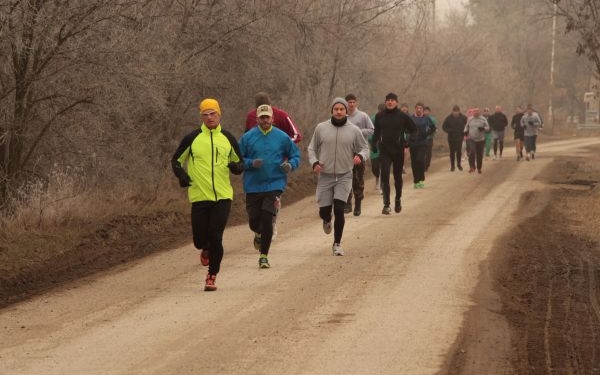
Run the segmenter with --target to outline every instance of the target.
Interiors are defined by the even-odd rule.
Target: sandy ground
[[[205,271],[199,265],[192,245],[153,256],[0,310],[0,374],[259,374],[433,374],[443,371],[463,324],[465,314],[473,305],[482,266],[497,239],[519,219],[514,214],[518,197],[543,186],[533,178],[558,155],[576,155],[587,145],[600,144],[600,139],[590,138],[545,143],[535,161],[515,163],[510,149],[502,161],[485,161],[482,175],[448,171],[446,158],[436,160],[423,190],[413,190],[410,175],[406,175],[402,214],[381,215],[381,197],[375,193],[370,179],[367,184],[367,193],[361,217],[347,216],[343,245],[346,257],[331,256],[331,236],[323,234],[314,197],[283,207],[278,236],[271,249],[270,270],[259,270],[250,230],[245,225],[229,228],[225,233],[225,256],[217,282],[220,290],[214,293],[202,292]],[[500,351],[507,346],[508,338],[499,337],[493,347]]]

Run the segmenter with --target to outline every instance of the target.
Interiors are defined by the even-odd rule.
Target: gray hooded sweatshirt
[[[471,140],[476,142],[485,141],[485,132],[489,131],[490,129],[489,125],[486,118],[482,116],[477,117],[471,117],[468,121],[464,129],[464,133],[468,132],[468,135]]]
[[[538,134],[538,129],[542,128],[543,124],[541,119],[538,113],[534,112],[530,115],[526,112],[521,119],[521,125],[524,129],[524,136],[534,136]]]
[[[360,129],[355,125],[348,121],[342,126],[334,126],[330,119],[317,125],[307,150],[310,166],[314,165],[317,161],[323,164],[323,173],[339,175],[352,171],[354,165],[353,162],[354,155],[361,155],[363,162],[368,159],[369,151],[369,146]]]

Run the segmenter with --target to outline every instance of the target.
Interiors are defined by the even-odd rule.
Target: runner
[[[492,130],[493,150],[494,155],[492,160],[495,160],[502,157],[504,143],[505,129],[508,125],[508,120],[506,116],[502,111],[501,106],[496,106],[494,114],[489,117],[488,122]]]
[[[436,131],[436,127],[431,118],[424,113],[424,103],[418,102],[415,106],[415,112],[412,116],[413,121],[417,127],[417,132],[412,135],[409,139],[409,147],[411,159],[411,164],[413,176],[414,187],[420,189],[425,187],[426,156],[428,140]]]
[[[425,172],[427,172],[431,164],[433,149],[435,133],[432,134],[427,137],[427,142],[425,158]],[[437,119],[432,115],[430,106],[425,106],[423,111],[425,116],[428,116],[431,120],[435,127],[437,127],[438,123]]]
[[[241,174],[243,170],[243,162],[237,141],[230,133],[222,129],[220,122],[221,110],[217,100],[209,98],[200,102],[199,108],[202,120],[201,126],[184,137],[171,160],[174,175],[179,179],[180,186],[188,189],[188,198],[192,204],[191,218],[194,246],[201,251],[201,262],[204,266],[208,265],[208,272],[205,282],[205,291],[214,291],[218,288],[215,283],[223,255],[222,237],[229,216],[233,194],[229,173]]]
[[[489,125],[485,117],[482,116],[479,108],[473,108],[473,117],[469,119],[464,129],[465,134],[469,136],[469,162],[470,168],[469,173],[473,173],[476,169],[480,175],[482,172],[482,167],[485,142],[485,132],[489,129]]]
[[[486,130],[484,135],[485,143],[485,156],[488,160],[490,158],[490,154],[492,141],[491,129],[487,129],[489,130]],[[483,110],[482,116],[487,120],[489,119],[490,115],[490,109],[486,106]],[[488,123],[489,125],[489,120]]]
[[[525,149],[527,154],[526,159],[527,161],[535,159],[536,145],[538,130],[543,127],[543,123],[541,118],[537,112],[535,112],[531,104],[528,104],[526,112],[521,119],[521,125],[524,129],[524,139]]]
[[[448,141],[450,153],[450,171],[455,171],[455,164],[459,171],[463,170],[461,163],[462,146],[464,135],[464,129],[467,122],[467,117],[460,112],[460,108],[458,105],[454,105],[451,114],[447,116],[442,125],[442,129],[448,134]]]
[[[264,92],[258,92],[255,96],[255,107],[247,113],[245,128],[246,132],[257,126],[256,108],[262,105],[270,105],[273,111],[273,118],[272,122],[275,127],[280,129],[286,133],[295,144],[299,144],[302,139],[302,135],[299,128],[296,125],[289,114],[283,110],[277,107],[271,105],[271,100],[268,94]],[[277,236],[278,232],[276,222],[281,206],[281,201],[278,201],[279,206],[276,211],[276,215],[273,216],[273,241]]]
[[[259,268],[270,268],[268,256],[273,234],[273,218],[276,214],[279,200],[287,184],[287,173],[298,168],[300,161],[300,153],[295,143],[281,130],[273,126],[273,108],[267,104],[257,107],[257,121],[259,125],[245,133],[240,139],[240,148],[244,162],[244,170],[243,183],[246,196],[246,208],[248,215],[250,228],[254,233],[254,247],[260,251]]]
[[[379,151],[374,149],[370,146],[370,154],[369,159],[371,163],[372,174],[376,177],[375,186],[375,190],[380,194],[382,194],[380,179],[380,175],[381,165],[379,157]],[[385,108],[385,104],[382,103],[378,105],[377,113],[382,112]],[[372,145],[373,135],[371,134],[368,138],[369,145]],[[372,114],[371,119],[372,123],[374,123],[376,114]]]
[[[275,127],[280,129],[286,133],[291,138],[294,143],[298,144],[302,139],[302,135],[300,130],[296,125],[289,114],[283,110],[277,107],[271,105],[271,100],[268,94],[264,92],[258,92],[255,96],[255,107],[247,113],[245,127],[245,132],[257,126],[256,108],[265,104],[270,105],[273,111],[273,118],[272,122]]]
[[[349,213],[353,211],[353,216],[360,216],[361,212],[361,203],[364,196],[364,180],[365,164],[361,163],[353,167],[353,176],[352,189],[348,197],[344,212]],[[358,103],[357,98],[354,94],[348,94],[345,98],[348,104],[348,118],[349,122],[357,126],[360,129],[366,141],[371,134],[373,134],[373,125],[369,116],[364,112],[357,108]],[[355,201],[354,212],[352,206],[352,195],[354,195]]]
[[[515,145],[517,157],[517,161],[521,161],[523,158],[524,136],[524,128],[521,124],[521,119],[524,114],[522,105],[516,107],[516,112],[513,116],[511,122],[511,127],[514,131],[514,135]]]
[[[396,213],[401,213],[402,179],[402,171],[404,162],[405,134],[416,135],[417,127],[410,116],[398,109],[398,96],[394,93],[388,93],[385,98],[385,110],[376,114],[374,126],[375,130],[373,137],[372,144],[372,149],[380,152],[381,174],[380,178],[383,192],[383,205],[382,214],[387,215],[391,215],[390,200],[390,168],[392,167],[395,191],[395,204],[394,209]]]
[[[408,142],[405,142],[404,151],[404,160],[402,168],[402,174],[407,174],[404,164],[408,161],[410,162],[410,155],[408,147]],[[409,107],[407,103],[403,103],[401,104],[400,105],[400,111],[410,116],[409,109]]]
[[[316,195],[319,208],[319,215],[323,222],[323,229],[326,234],[331,233],[332,210],[335,218],[334,225],[334,241],[332,247],[333,256],[343,256],[344,252],[341,246],[341,242],[345,223],[344,210],[347,198],[352,186],[352,172],[353,166],[364,162],[368,159],[369,147],[360,130],[347,120],[348,104],[344,98],[335,98],[331,107],[332,118],[317,125],[314,132],[308,148],[308,156],[314,172],[318,177]]]

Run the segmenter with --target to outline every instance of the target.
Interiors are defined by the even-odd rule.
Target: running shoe
[[[481,171],[483,170],[479,169],[477,170],[478,174],[481,174],[483,172]]]
[[[394,210],[396,213],[400,213],[402,208],[401,203],[402,202],[398,199],[399,200],[395,200],[395,205]]]
[[[257,233],[255,233],[254,240],[253,239],[253,244],[254,248],[258,251],[260,251],[261,247],[261,234]]]
[[[202,250],[200,256],[200,261],[203,267],[204,266],[208,266],[209,264],[209,251],[207,250]]]
[[[424,181],[420,181],[416,184],[419,186],[417,187],[421,189],[425,188],[425,186]]]
[[[385,205],[387,206],[384,206],[382,210],[382,214],[386,215],[390,215],[391,213],[391,209],[389,205]]]
[[[266,254],[261,254],[259,258],[258,265],[259,263],[259,268],[264,269],[270,268],[270,263],[269,265],[268,259]]]
[[[330,234],[332,230],[332,228],[331,221],[327,221],[323,220],[323,230],[325,234]]]
[[[334,256],[344,256],[344,252],[340,244],[336,243],[334,243],[332,247],[332,251]]]
[[[457,165],[457,169],[460,171],[464,170],[463,169],[461,165],[459,165],[461,164]]]
[[[215,283],[216,279],[216,275],[207,274],[205,284],[204,291],[216,291],[217,289],[217,287]]]
[[[535,158],[535,152],[531,152],[531,159],[534,160]]]
[[[474,168],[470,168],[469,171],[469,173],[471,173],[475,172],[475,169]]]
[[[353,211],[352,204],[353,203],[347,203],[344,209],[344,213],[351,213]]]

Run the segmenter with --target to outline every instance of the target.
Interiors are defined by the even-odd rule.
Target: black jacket
[[[516,113],[512,118],[511,124],[511,128],[514,129],[514,138],[517,139],[524,139],[524,130],[525,130],[521,125],[521,118],[523,117],[524,113]]]
[[[374,124],[374,132],[371,144],[373,151],[377,151],[394,154],[404,152],[404,147],[406,143],[405,138],[405,134],[414,135],[417,131],[416,125],[409,115],[405,114],[397,108],[391,110],[387,109],[376,114]]]
[[[451,141],[456,140],[454,141],[462,140],[464,136],[464,129],[466,125],[467,121],[467,117],[463,114],[459,112],[459,116],[455,117],[451,114],[447,116],[442,125],[442,129],[448,134],[448,140]]]
[[[497,131],[504,131],[505,129],[508,125],[508,120],[505,114],[500,112],[495,112],[489,117],[488,122],[492,130]]]

